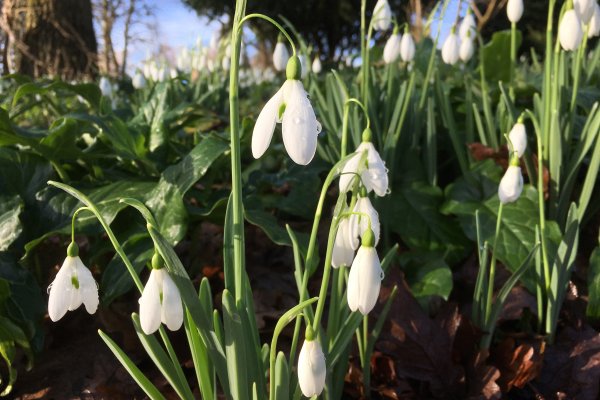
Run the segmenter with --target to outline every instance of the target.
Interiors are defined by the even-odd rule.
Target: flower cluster
[[[498,195],[501,203],[504,204],[515,202],[521,195],[523,188],[523,179],[519,159],[524,155],[527,145],[527,139],[526,130],[522,120],[520,118],[508,135],[509,145],[511,152],[510,164],[501,181],[498,190]]]
[[[568,9],[563,15],[559,24],[558,37],[561,47],[566,51],[573,51],[579,48],[584,36],[584,32],[587,32],[588,38],[594,37],[600,35],[600,7],[595,0],[573,0],[572,4],[572,8]]]
[[[471,59],[475,51],[476,25],[476,21],[469,7],[465,16],[460,23],[457,34],[456,27],[452,27],[451,31],[446,38],[442,46],[442,59],[446,64],[453,65],[455,64],[460,60],[466,64]]]

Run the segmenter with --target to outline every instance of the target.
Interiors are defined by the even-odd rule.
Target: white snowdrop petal
[[[374,307],[377,302],[379,295],[382,277],[382,271],[379,259],[376,250],[372,247],[360,247],[359,252],[364,251],[364,256],[361,265],[357,265],[359,273],[359,279],[361,282],[362,287],[359,296],[359,310],[363,315],[367,315]]]
[[[71,294],[74,289],[71,281],[72,275],[75,270],[76,264],[75,257],[67,257],[63,263],[49,289],[48,313],[51,320],[55,322],[61,319],[69,309]]]
[[[406,32],[402,38],[400,48],[400,53],[401,57],[404,62],[410,62],[414,59],[415,53],[415,44],[411,34]]]
[[[524,9],[523,0],[508,0],[507,7],[506,12],[507,10],[507,16],[510,21],[516,23],[520,20],[523,14]]]
[[[357,311],[359,308],[359,303],[361,290],[361,286],[359,266],[364,263],[365,253],[359,250],[355,257],[351,266],[348,278],[347,287],[347,299],[348,305],[351,311]]]
[[[312,72],[316,74],[319,74],[322,70],[322,64],[320,59],[317,55],[314,60],[312,64]]]
[[[400,56],[401,45],[402,37],[400,34],[392,34],[388,39],[384,47],[383,56],[384,61],[386,64],[390,64],[396,61]]]
[[[313,158],[316,152],[319,127],[315,114],[305,91],[300,81],[292,80],[288,80],[292,85],[288,95],[286,96],[284,91],[284,100],[286,104],[286,108],[283,115],[282,128],[283,139],[286,150],[293,161],[300,165],[307,165]]]
[[[450,65],[454,65],[458,61],[459,57],[459,51],[460,41],[458,36],[454,33],[450,33],[446,39],[443,45],[442,50],[442,58],[445,63]]]
[[[527,145],[526,129],[523,123],[516,123],[511,130],[509,134],[509,139],[513,147],[513,151],[515,151],[519,157],[522,157],[525,153]]]
[[[274,50],[273,57],[273,64],[276,71],[283,71],[286,69],[289,58],[289,53],[286,46],[283,42],[277,42]]]
[[[332,255],[332,266],[335,268],[351,265],[354,257],[354,251],[349,241],[349,218],[343,218],[338,225],[338,230],[336,233]]]
[[[460,58],[463,62],[467,62],[472,58],[475,49],[473,40],[471,40],[467,38],[462,41],[460,46],[459,53]]]
[[[498,190],[498,194],[500,201],[504,204],[516,201],[520,196],[523,189],[523,179],[520,167],[516,166],[509,166],[505,174],[501,180]]]
[[[99,303],[98,288],[96,283],[90,270],[89,270],[78,257],[77,264],[77,275],[79,283],[79,288],[81,299],[86,309],[89,314],[94,314],[98,307]]]
[[[354,211],[358,213],[366,214],[366,216],[358,216],[359,220],[359,234],[361,239],[369,226],[369,220],[375,237],[375,246],[378,244],[380,236],[380,224],[377,211],[376,211],[368,197],[359,197],[357,201],[355,206]]]
[[[179,291],[173,280],[165,269],[162,269],[163,273],[162,300],[161,319],[164,324],[172,331],[178,330],[183,323],[183,307]]]
[[[319,395],[323,391],[326,375],[326,367],[325,358],[319,342],[315,340],[311,341],[305,340],[300,352],[298,360],[298,377],[299,385],[304,396],[310,398]]]
[[[278,113],[283,101],[282,90],[281,88],[264,106],[259,115],[253,130],[251,147],[253,156],[256,159],[261,157],[266,151],[272,139],[278,117]]]
[[[361,157],[361,153],[357,153],[347,161],[342,169],[342,172],[339,179],[339,188],[340,192],[347,192],[352,189],[353,184],[354,180],[357,176],[356,173],[358,172],[359,164]]]
[[[572,9],[565,12],[561,21],[560,21],[558,34],[560,43],[563,49],[567,51],[575,51],[579,46],[583,37],[583,32],[580,19],[575,11]]]
[[[583,24],[588,24],[593,17],[595,9],[594,5],[597,5],[596,0],[573,0],[573,7],[579,18]]]
[[[390,6],[387,0],[378,0],[375,6],[373,13],[373,19],[372,23],[375,30],[385,31],[390,27],[392,20],[392,14]]]
[[[363,182],[368,192],[373,191],[379,196],[381,197],[387,194],[389,182],[388,181],[388,173],[384,163],[374,146],[371,142],[364,142],[358,147],[357,151],[367,151],[367,170],[362,172],[361,177]]]
[[[160,288],[159,283],[157,280],[157,274],[158,270],[153,269],[150,274],[149,278],[143,290],[141,298],[139,299],[140,309],[140,324],[145,334],[149,335],[155,332],[160,327],[161,319],[161,311]]]
[[[476,34],[476,22],[474,17],[472,13],[467,13],[463,19],[460,25],[459,30],[459,36],[461,40],[467,39],[468,38],[473,39]]]
[[[588,38],[590,38],[595,37],[600,35],[600,6],[597,2],[594,6],[594,12],[589,24],[588,31]]]

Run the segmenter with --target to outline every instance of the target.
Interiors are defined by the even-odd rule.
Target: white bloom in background
[[[595,7],[597,4],[596,0],[573,0],[573,7],[579,18],[585,26],[588,24],[594,15]]]
[[[415,53],[415,45],[414,41],[410,32],[405,32],[402,38],[401,43],[400,53],[401,57],[404,62],[410,62],[414,59]]]
[[[353,213],[359,213],[365,215],[354,214],[350,216],[348,228],[349,238],[349,242],[353,250],[356,250],[359,246],[359,237],[363,239],[367,232],[373,232],[374,246],[378,244],[380,236],[380,224],[377,211],[376,211],[368,197],[359,197],[353,209]]]
[[[560,21],[558,34],[560,43],[562,47],[565,51],[571,51],[576,50],[579,46],[583,37],[583,32],[580,19],[575,11],[572,9],[565,12],[561,21]]]
[[[315,56],[314,60],[312,64],[312,72],[315,74],[319,74],[322,70],[322,63],[319,57],[320,56]]]
[[[517,122],[510,131],[509,136],[510,143],[512,144],[512,150],[516,153],[518,157],[522,157],[524,154],[527,147],[527,138],[525,125],[523,123]]]
[[[276,71],[285,71],[287,63],[290,57],[289,53],[285,44],[285,43],[278,41],[275,47],[273,55],[273,64]]]
[[[145,88],[146,84],[146,79],[145,79],[143,74],[138,70],[134,76],[132,80],[132,84],[135,89],[141,89]]]
[[[460,40],[457,34],[452,30],[449,34],[444,43],[442,49],[442,58],[445,63],[450,65],[454,65],[458,61],[460,54],[459,55],[460,44]]]
[[[169,68],[169,75],[171,79],[175,79],[179,76],[178,71],[177,69],[173,68]]]
[[[156,81],[161,82],[163,82],[169,80],[170,74],[170,70],[168,67],[164,66],[162,66],[158,71],[157,77]]]
[[[505,204],[516,201],[520,196],[523,189],[523,179],[521,169],[518,165],[513,165],[512,161],[511,164],[508,168],[501,180],[498,190],[498,195],[501,203]]]
[[[316,119],[314,111],[301,81],[288,77],[282,87],[266,104],[258,116],[253,132],[252,141],[252,152],[255,159],[261,157],[267,149],[272,139],[276,123],[280,122],[282,126],[283,141],[287,152],[294,162],[301,165],[307,165],[313,158],[316,152],[318,135],[321,130],[321,126]]]
[[[473,15],[469,10],[465,16],[462,21],[459,28],[459,36],[461,40],[471,37],[475,37],[476,33],[476,22]]]
[[[146,61],[143,66],[143,73],[145,78],[149,80],[151,80],[153,76],[152,70],[153,66],[153,63],[149,61]]]
[[[380,197],[385,196],[388,192],[389,181],[387,170],[383,161],[372,143],[367,141],[360,144],[357,149],[354,156],[347,161],[342,169],[339,184],[339,188],[341,192],[346,192],[352,189],[352,183],[356,174],[360,174],[360,178],[368,193],[373,191]],[[366,162],[367,166],[359,165],[365,151],[367,152]]]
[[[179,291],[172,279],[165,268],[157,269],[153,268],[139,300],[140,308],[140,321],[142,329],[145,334],[149,335],[155,332],[160,327],[161,321],[172,331],[179,329],[183,322],[183,310],[181,298]]]
[[[588,38],[590,38],[595,37],[600,35],[600,5],[597,3],[595,3],[594,8],[594,12],[592,17],[589,23],[588,32]]]
[[[363,315],[367,315],[374,307],[378,298],[383,277],[383,273],[378,255],[372,243],[372,238],[367,237],[363,244],[359,249],[353,262],[350,270],[347,287],[347,297],[349,308],[353,311],[359,310]]]
[[[302,54],[298,56],[298,57],[300,61],[301,69],[301,79],[302,79],[306,78],[308,71],[308,65],[306,57]]]
[[[188,48],[183,48],[179,53],[176,58],[176,68],[180,71],[185,72],[189,72],[191,63],[191,57],[190,52]]]
[[[349,218],[344,218],[339,222],[333,247],[332,258],[332,267],[337,268],[343,266],[350,266],[354,258],[354,253],[355,249],[353,249],[351,241],[350,224]]]
[[[467,37],[467,38],[463,39],[460,45],[459,54],[460,59],[464,62],[468,62],[472,57],[474,53],[475,49],[474,43],[471,39]]]
[[[320,344],[317,340],[310,340],[306,339],[303,344],[298,359],[298,382],[304,396],[310,398],[314,396],[318,396],[323,390],[325,384],[326,374],[326,368],[325,357]]]
[[[396,61],[400,57],[402,34],[396,33],[390,36],[386,42],[383,53],[383,59],[386,64],[390,64]]]
[[[86,267],[78,256],[67,256],[62,265],[53,282],[49,287],[49,294],[48,311],[50,319],[55,322],[62,318],[68,311],[72,311],[76,309],[83,303],[88,313],[93,314],[96,312],[99,302],[97,285],[89,269]]]
[[[224,56],[221,61],[221,66],[224,71],[229,71],[230,67],[230,57]]]
[[[508,0],[506,11],[507,11],[507,16],[510,22],[515,23],[519,22],[523,14],[524,10],[523,0]]]
[[[375,30],[383,31],[388,30],[392,22],[392,14],[391,9],[387,0],[379,0],[376,4],[373,12],[372,23]]]
[[[107,97],[111,97],[113,93],[113,88],[109,78],[102,76],[99,82],[99,87],[103,96]]]

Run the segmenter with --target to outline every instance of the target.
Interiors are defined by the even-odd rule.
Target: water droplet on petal
[[[293,120],[294,124],[299,125],[301,123],[301,119],[299,117],[295,117]]]
[[[383,280],[385,278],[385,274],[383,270],[381,270],[380,273],[380,279]]]
[[[322,129],[322,126],[320,122],[318,121],[316,121],[317,134],[321,133]]]

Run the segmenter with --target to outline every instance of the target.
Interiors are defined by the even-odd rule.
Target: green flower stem
[[[361,0],[361,57],[362,62],[361,65],[361,97],[363,100],[363,102],[366,97],[367,87],[367,75],[366,77],[368,66],[365,62],[368,43],[365,39],[366,37],[366,0]]]
[[[316,297],[300,303],[282,315],[278,321],[274,330],[270,348],[269,366],[270,376],[270,387],[269,400],[275,400],[275,396],[276,392],[275,387],[277,379],[276,380],[275,373],[276,369],[275,366],[277,351],[277,341],[281,332],[296,316],[300,314],[302,310],[318,300]]]
[[[491,316],[491,312],[494,289],[494,285],[496,268],[496,262],[497,258],[496,256],[498,239],[500,231],[501,225],[503,207],[503,203],[500,201],[499,205],[494,238],[492,256],[490,267],[488,288],[486,304],[486,309],[485,318],[486,324],[489,323],[489,319]]]
[[[585,51],[587,47],[588,36],[589,24],[585,25],[583,38],[582,42],[578,49],[576,56],[573,74],[573,82],[572,95],[571,99],[570,108],[571,117],[573,120],[573,115],[574,111],[575,111],[581,72],[581,64],[584,57],[586,53]],[[573,126],[570,127],[573,129]]]
[[[273,24],[284,36],[289,43],[292,49],[292,55],[294,56],[297,54],[295,45],[291,37],[285,29],[277,22],[273,19],[263,14],[257,13],[252,13],[254,14],[249,14],[242,18],[237,25],[241,34],[241,29],[244,23],[249,20],[253,18],[257,18],[265,20]]]
[[[511,63],[510,74],[511,84],[509,90],[509,96],[514,103],[515,98],[515,86],[516,64],[516,58],[517,54],[516,43],[516,23],[512,21],[511,26],[511,54],[510,52],[511,60],[510,58]]]
[[[347,154],[348,127],[349,111],[350,105],[353,103],[358,105],[362,110],[365,116],[366,120],[366,128],[369,129],[371,121],[366,108],[362,102],[355,98],[351,98],[346,100],[344,104],[342,127],[341,149],[340,150],[341,158],[344,158]]]
[[[547,161],[548,157],[548,140],[551,121],[551,94],[553,83],[553,58],[555,55],[552,50],[553,44],[553,18],[556,0],[549,0],[549,4],[547,20],[546,37],[545,63],[544,66],[544,78],[543,91],[542,95],[544,104],[542,117],[543,117],[542,125],[543,139],[543,145],[544,153],[539,153],[538,158],[543,154],[542,158]]]
[[[89,207],[85,206],[77,209],[74,213],[72,217],[71,235],[72,243],[76,242],[75,241],[75,225],[76,219],[79,213],[83,211],[88,211],[92,212]]]
[[[368,399],[370,399],[370,387],[371,375],[370,360],[370,356],[368,348],[369,340],[370,335],[369,334],[368,315],[363,315],[363,321],[362,346],[363,356],[361,357],[362,361],[363,379],[364,392],[364,396]]]
[[[244,309],[246,292],[244,275],[245,271],[245,249],[243,203],[242,198],[241,152],[240,135],[239,106],[239,63],[243,24],[245,11],[246,5],[246,0],[237,0],[234,21],[236,29],[232,29],[231,44],[231,63],[229,83],[230,129],[231,153],[232,192],[233,208],[232,216],[233,222],[234,277],[234,292],[237,309]]]

